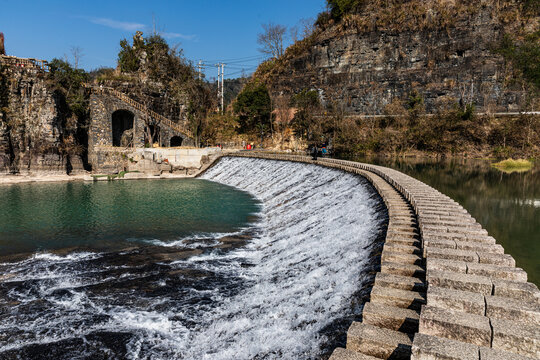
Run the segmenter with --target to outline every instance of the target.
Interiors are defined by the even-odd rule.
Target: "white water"
[[[226,252],[215,250],[174,262],[156,262],[159,269],[111,265],[105,261],[106,255],[78,254],[66,256],[43,254],[13,265],[0,264],[7,273],[5,281],[18,284],[8,292],[10,300],[21,302],[21,312],[0,313],[0,359],[3,352],[31,345],[56,343],[72,339],[83,339],[82,345],[71,345],[69,354],[78,353],[81,357],[108,354],[111,358],[148,359],[307,359],[319,357],[327,340],[325,335],[337,320],[357,313],[355,295],[368,282],[369,253],[373,243],[383,227],[384,215],[376,210],[380,202],[362,178],[335,170],[310,165],[254,159],[224,158],[202,178],[234,186],[249,192],[261,200],[263,205],[258,235],[244,247]],[[126,353],[111,355],[110,348],[92,337],[95,332],[110,332],[131,334],[123,345]],[[160,296],[142,297],[132,285],[124,285],[123,280],[140,282],[145,288],[160,289],[171,288]],[[44,313],[33,314],[31,306],[37,300],[46,301]],[[200,275],[169,274],[162,271],[187,269]],[[185,249],[185,238],[173,244]],[[92,287],[111,283],[105,291]],[[154,245],[170,247],[170,243],[164,244],[151,240]],[[22,333],[16,337],[9,339],[10,333]]]

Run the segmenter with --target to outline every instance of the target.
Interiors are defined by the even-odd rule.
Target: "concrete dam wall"
[[[376,274],[358,321],[353,321],[348,328],[346,346],[336,349],[331,356],[332,360],[353,359],[540,359],[540,293],[536,285],[527,282],[527,273],[514,265],[515,261],[462,206],[424,183],[397,171],[383,167],[340,160],[328,159],[313,160],[309,157],[277,154],[253,153],[237,153],[232,156],[315,164],[320,168],[332,168],[344,171],[343,176],[358,175],[365,178],[377,189],[387,208],[389,220]],[[231,185],[249,190],[250,178]],[[227,182],[227,176],[223,174],[215,180]],[[335,237],[323,237],[322,241],[333,241]],[[253,163],[248,161],[245,167],[251,167]],[[282,181],[282,177],[276,176],[275,181]]]

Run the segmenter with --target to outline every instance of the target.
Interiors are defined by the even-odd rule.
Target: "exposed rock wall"
[[[62,112],[65,107],[65,101],[60,93],[53,91],[47,84],[46,74],[34,68],[18,68],[4,67],[0,72],[0,173],[16,173],[20,174],[39,173],[63,174],[74,171],[82,170],[82,162],[79,156],[69,156],[64,141],[66,133],[65,128],[66,119]]]
[[[397,98],[404,100],[415,90],[422,95],[427,112],[434,112],[442,102],[475,103],[477,111],[505,112],[523,109],[528,103],[527,93],[520,84],[513,81],[511,69],[501,55],[496,54],[492,49],[511,27],[532,28],[538,25],[538,17],[526,20],[512,20],[512,26],[504,25],[490,1],[481,1],[473,14],[460,14],[450,25],[421,29],[411,29],[406,27],[402,30],[390,27],[379,31],[376,24],[372,30],[358,29],[345,31],[330,28],[318,36],[313,45],[296,56],[290,56],[278,70],[274,70],[268,78],[272,93],[296,93],[303,89],[317,89],[323,101],[334,101],[344,106],[346,112],[353,114],[382,114],[385,106]],[[374,13],[373,22],[378,21],[380,14]],[[517,11],[509,5],[508,11]]]

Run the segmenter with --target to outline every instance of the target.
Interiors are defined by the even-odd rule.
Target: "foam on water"
[[[204,175],[204,179],[224,183],[249,192],[262,201],[261,221],[251,233],[253,237],[245,246],[226,251],[215,246],[224,234],[203,234],[169,243],[155,238],[147,241],[168,251],[175,248],[204,249],[203,253],[168,261],[160,255],[141,263],[141,250],[137,249],[109,254],[78,253],[65,256],[40,254],[18,263],[0,265],[5,278],[0,284],[0,357],[7,356],[32,358],[45,349],[60,359],[79,357],[145,359],[306,359],[317,358],[331,349],[334,333],[343,329],[359,310],[358,294],[370,279],[368,257],[376,239],[384,230],[385,213],[380,208],[380,200],[363,178],[335,170],[309,165],[253,159],[224,158]]]

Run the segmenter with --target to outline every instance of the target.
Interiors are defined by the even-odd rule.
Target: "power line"
[[[247,61],[248,59],[252,59],[254,60],[259,58],[263,58],[265,56],[258,55],[256,56],[245,57],[230,59],[225,59],[207,60],[204,61],[208,62],[229,62],[240,61],[244,60]]]

